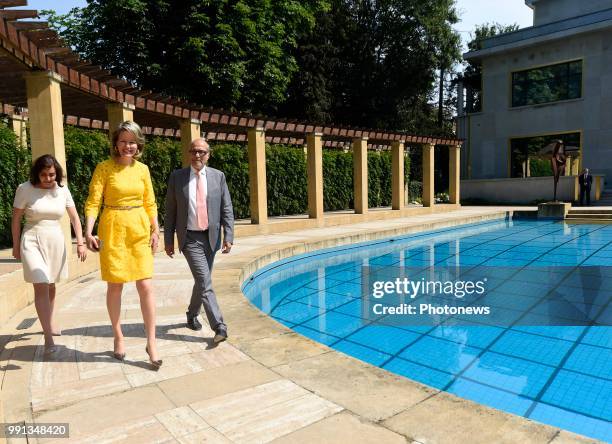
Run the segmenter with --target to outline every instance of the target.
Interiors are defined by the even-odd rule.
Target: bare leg
[[[54,345],[54,342],[52,334],[51,325],[52,308],[49,297],[49,284],[45,283],[36,283],[33,284],[35,296],[35,306],[39,320],[42,326],[46,347],[50,347]]]
[[[120,321],[121,305],[121,299],[123,284],[119,283],[109,283],[107,285],[107,308],[112,327],[114,339],[114,353],[120,354],[124,353],[123,335],[122,333]]]
[[[140,305],[143,318],[148,349],[151,359],[155,361],[158,357],[156,345],[156,308],[151,279],[136,280],[136,286],[140,300]]]
[[[55,301],[56,293],[56,285],[53,283],[49,285],[49,293],[50,313],[50,317],[51,329],[52,335],[57,336],[61,336],[61,330],[56,328],[53,318],[54,312]]]

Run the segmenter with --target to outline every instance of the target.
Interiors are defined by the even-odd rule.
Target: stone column
[[[368,210],[368,180],[367,157],[367,138],[355,138],[353,141],[353,154],[354,190],[354,209],[356,214],[365,214]]]
[[[11,124],[12,129],[16,136],[17,136],[17,140],[20,146],[23,148],[27,147],[27,125],[28,119],[24,116],[15,114],[10,116]]]
[[[24,75],[26,83],[27,98],[30,127],[31,148],[33,161],[42,155],[47,154],[53,155],[64,170],[64,185],[67,186],[67,174],[64,138],[62,103],[60,83],[63,79],[58,74],[47,71],[34,71]],[[61,220],[61,224],[69,254],[72,252],[70,224],[68,217],[65,213]]]
[[[460,204],[460,153],[461,145],[447,147],[449,148],[449,202],[453,204]]]
[[[249,171],[250,193],[250,202],[251,224],[263,224],[267,223],[267,200],[266,177],[265,140],[265,130],[261,127],[248,129],[248,153]]]
[[[312,133],[307,135],[307,172],[308,194],[308,209],[309,217],[317,219],[321,222],[323,221],[323,176],[322,153],[322,133]]]
[[[422,188],[423,186],[422,205],[425,207],[430,207],[434,205],[434,144],[424,144],[422,148],[423,152],[422,157],[422,173],[423,177]]]
[[[133,113],[135,109],[135,106],[126,102],[120,103],[111,103],[107,104],[107,113],[109,128],[109,136],[113,137],[112,136],[113,132],[116,130],[120,123],[127,121],[133,121]]]
[[[391,146],[392,148],[392,210],[401,210],[404,206],[404,141],[394,141]]]
[[[192,142],[196,139],[201,137],[201,121],[196,119],[181,119],[180,124],[181,139],[182,159],[182,164],[184,168],[190,165],[190,157],[189,150]]]

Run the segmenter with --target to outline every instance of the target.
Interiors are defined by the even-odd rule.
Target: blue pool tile
[[[587,344],[594,345],[607,348],[612,349],[612,327],[608,326],[591,326],[588,330],[580,342]]]
[[[421,383],[438,389],[442,389],[446,386],[453,380],[453,376],[451,374],[434,369],[430,367],[412,362],[410,362],[400,358],[395,358],[387,364],[382,367],[389,371],[400,375]]]
[[[518,395],[534,398],[544,386],[550,376],[553,372],[555,368],[492,352],[488,352],[483,355],[464,372],[462,376],[471,380],[496,387]]]
[[[361,319],[339,313],[333,311],[329,311],[303,324],[305,326],[326,333],[332,334],[339,337],[344,338],[365,325]]]
[[[373,365],[379,366],[390,358],[390,355],[373,349],[350,342],[346,340],[343,340],[333,345],[333,348],[348,355]]]
[[[483,305],[491,305],[491,306],[523,311],[527,308],[533,306],[536,301],[533,297],[514,293],[507,293],[497,289],[486,294],[479,302]]]
[[[552,382],[542,397],[542,401],[552,405],[574,411],[604,420],[612,421],[612,380],[606,380],[586,375],[579,374],[571,371],[561,370]]]
[[[274,318],[297,324],[302,322],[319,314],[321,310],[317,307],[310,307],[306,305],[295,302],[290,302],[285,304],[278,306],[272,310],[271,314]]]
[[[368,325],[347,337],[350,341],[367,346],[385,353],[395,354],[420,337],[421,335],[417,333],[404,330],[390,326],[372,325]]]
[[[532,282],[526,282],[510,280],[496,288],[497,291],[512,294],[517,294],[523,296],[528,296],[534,298],[540,298],[545,296],[550,290],[553,285],[548,282],[544,282],[540,281],[540,283]]]
[[[462,378],[457,378],[448,390],[448,392],[469,400],[495,408],[503,410],[519,415],[524,415],[533,401],[522,396],[497,389]]]
[[[590,437],[606,442],[612,442],[612,422],[597,419],[543,403],[538,403],[529,416],[530,419],[552,425],[572,432]]]
[[[350,282],[344,282],[346,283],[341,283],[337,285],[331,286],[327,291],[345,296],[349,296],[354,298],[358,298],[362,296],[362,288],[360,283]]]
[[[302,303],[306,305],[311,306],[323,308],[327,310],[335,308],[355,299],[351,297],[330,292],[321,291],[308,295],[296,300],[296,302]]]
[[[551,366],[557,366],[572,346],[571,342],[551,338],[547,338],[517,331],[506,331],[502,337],[493,345],[492,350],[504,354],[526,359]]]
[[[355,317],[360,318],[365,317],[363,312],[362,301],[361,299],[354,299],[347,303],[342,305],[335,308],[334,311],[338,312]]]
[[[574,325],[588,325],[594,321],[602,310],[602,306],[586,304],[564,300],[557,294],[553,293],[544,300],[540,301],[535,307],[530,310],[530,313],[547,316],[552,319],[565,319],[573,321]]]
[[[472,347],[482,348],[483,349],[489,346],[497,337],[503,333],[504,329],[491,326],[450,326],[442,325],[437,327],[427,335],[447,340]]]
[[[301,326],[295,326],[293,330],[305,336],[318,342],[326,345],[330,345],[340,340],[341,339],[332,335],[320,332],[321,331],[311,329],[307,327]]]
[[[612,375],[612,349],[582,344],[579,344],[573,351],[564,365],[564,369],[572,370],[593,376],[610,379]]]
[[[563,339],[569,341],[576,341],[587,327],[579,326],[515,326],[511,329],[535,335],[544,336],[557,339]]]
[[[481,350],[475,348],[431,337],[424,337],[403,351],[399,356],[407,360],[426,365],[436,369],[445,371],[453,374],[462,370],[471,363]]]

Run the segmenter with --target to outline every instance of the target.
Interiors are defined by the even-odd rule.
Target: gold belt
[[[106,208],[114,210],[129,210],[138,208],[142,208],[142,206],[118,206],[104,205],[104,208]]]

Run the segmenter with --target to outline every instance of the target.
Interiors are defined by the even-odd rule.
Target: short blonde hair
[[[111,153],[111,157],[119,157],[119,153],[117,149],[117,142],[119,137],[122,132],[129,132],[135,137],[138,148],[138,152],[133,156],[136,159],[140,159],[144,150],[145,140],[141,127],[136,123],[132,121],[124,121],[118,125],[112,134],[112,138],[111,139],[112,145],[110,149]]]

